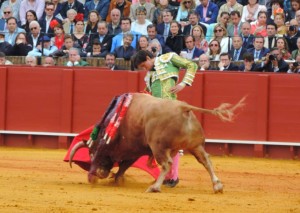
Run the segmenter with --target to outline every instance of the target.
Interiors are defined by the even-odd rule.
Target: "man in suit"
[[[265,48],[264,45],[264,37],[260,36],[258,36],[254,38],[254,42],[253,43],[254,47],[248,50],[249,53],[253,54],[254,58],[255,61],[260,60],[267,55],[268,52],[269,54],[269,49]]]
[[[282,72],[286,73],[288,71],[289,67],[289,65],[283,60],[281,51],[276,47],[272,48],[270,53],[268,55],[267,53],[266,60],[263,62],[262,62],[259,70],[265,72]]]
[[[171,10],[166,9],[162,11],[162,16],[163,22],[157,25],[157,33],[163,36],[164,38],[164,40],[165,42],[170,33],[170,23],[173,19],[173,16]]]
[[[192,11],[194,12],[189,13],[188,17],[189,21],[190,24],[185,26],[183,32],[184,35],[191,35],[192,30],[193,26],[200,25],[203,30],[203,33],[205,37],[206,35],[207,29],[205,25],[200,23],[199,20],[199,15],[196,11]]]
[[[108,32],[109,34],[114,36],[122,32],[120,25],[121,13],[119,9],[113,9],[110,14],[111,21],[112,22],[108,24]]]
[[[232,38],[233,47],[230,51],[229,53],[231,58],[232,58],[232,61],[238,61],[243,60],[243,56],[247,51],[243,46],[242,47],[243,43],[242,37],[238,36],[236,36]]]
[[[6,41],[12,45],[16,44],[15,43],[15,39],[18,34],[18,33],[23,32],[25,33],[25,30],[21,28],[17,27],[17,19],[13,17],[11,17],[7,19],[7,29],[4,30],[5,34],[5,41]]]
[[[98,40],[100,43],[101,47],[101,51],[104,52],[110,52],[112,45],[112,43],[113,35],[108,34],[108,26],[106,22],[104,21],[99,21],[97,27],[98,28],[97,31],[98,33],[92,36],[89,43],[87,47],[87,52],[91,52],[92,50],[93,42],[94,40]]]
[[[239,71],[245,72],[249,72],[253,71],[251,72],[259,71],[259,65],[256,65],[254,61],[254,56],[250,53],[245,53],[243,56],[243,64],[239,67]]]
[[[241,29],[241,34],[240,34],[243,40],[243,47],[247,49],[253,48],[253,45],[254,35],[250,34],[251,30],[251,26],[249,22],[244,22],[243,24],[242,22]]]
[[[107,55],[106,53],[105,60],[105,66],[109,68],[109,69],[113,71],[114,70],[125,70],[125,69],[117,65],[116,66],[115,60],[116,58],[114,54],[110,53],[108,53]]]
[[[86,0],[84,7],[85,11],[84,18],[85,16],[85,21],[87,21],[89,12],[93,10],[96,10],[99,14],[101,18],[101,20],[106,20],[108,13],[110,2],[109,0],[102,0],[98,1],[91,0],[87,1]]]
[[[7,27],[6,20],[7,22],[7,19],[13,16],[13,11],[11,7],[12,6],[7,5],[9,6],[5,6],[5,8],[3,10],[3,16],[0,20],[0,31],[4,31]]]
[[[147,2],[145,1],[147,0],[137,0],[139,1],[131,5],[130,10],[130,14],[129,18],[130,17],[132,22],[136,21],[137,17],[136,14],[136,10],[139,6],[143,6],[146,10],[147,11],[146,15],[146,19],[147,19],[152,22],[153,20],[153,16],[155,8],[155,5],[151,3]]]
[[[12,45],[10,44],[6,41],[5,40],[5,33],[2,31],[0,31],[0,52],[2,52],[6,55],[10,55],[12,49]]]
[[[129,32],[127,32],[123,34],[123,45],[120,46],[113,50],[115,51],[111,52],[117,57],[115,58],[124,58],[124,60],[130,60],[131,58],[135,53],[135,48],[132,47],[131,44],[133,40],[134,36],[134,35]]]
[[[39,23],[36,21],[31,21],[29,25],[30,32],[29,34],[27,33],[26,39],[27,37],[27,42],[32,45],[33,49],[34,48],[38,45],[39,45],[39,41],[41,38],[42,37],[41,30]]]
[[[151,24],[147,26],[147,32],[149,40],[149,44],[152,40],[156,39],[158,40],[162,49],[162,52],[165,53],[173,51],[165,44],[165,42],[164,37],[161,35],[157,33],[157,29],[156,26]]]
[[[84,7],[82,3],[77,0],[67,0],[66,2],[62,3],[62,8],[60,12],[61,15],[63,19],[66,19],[67,17],[67,11],[71,9],[74,9],[77,13],[81,13],[84,14]]]
[[[189,35],[187,37],[186,35],[184,39],[186,48],[181,51],[183,52],[187,52],[183,55],[182,53],[181,56],[187,59],[193,60],[194,59],[198,59],[200,55],[204,54],[204,51],[196,47],[195,46],[195,38],[193,36]]]
[[[214,3],[208,0],[201,0],[201,4],[196,7],[196,12],[199,14],[200,18],[200,22],[208,24],[216,23],[217,22],[217,18],[219,10],[219,7]]]
[[[199,61],[198,65],[200,70],[200,71],[215,70],[217,69],[213,67],[210,64],[210,60],[208,55],[204,54],[202,54],[201,56],[200,54]]]
[[[53,3],[51,2],[46,2],[45,7],[45,13],[46,15],[42,17],[39,21],[39,24],[41,28],[41,32],[46,35],[50,37],[50,38],[54,36],[54,30],[50,27],[50,23],[52,20],[56,20],[57,22],[61,24],[61,21],[53,16],[54,14],[55,7]]]
[[[291,19],[293,20],[290,20],[290,25],[289,27],[286,35],[284,35],[284,39],[285,38],[287,42],[289,47],[289,51],[292,52],[298,49],[297,44],[297,40],[300,36],[300,30],[299,32],[297,25],[297,21],[295,19]]]
[[[271,49],[276,46],[277,32],[277,25],[274,23],[268,23],[266,27],[267,27],[267,34],[268,36],[264,38],[264,47],[268,49]]]
[[[227,28],[228,36],[232,38],[232,37],[240,35],[241,31],[241,26],[242,24],[241,19],[241,15],[239,11],[233,11],[230,13],[230,17],[232,22],[228,24]]]
[[[108,14],[110,14],[113,9],[117,9],[120,10],[121,16],[121,18],[125,18],[129,17],[130,13],[131,1],[127,0],[112,0],[110,3]],[[106,18],[106,22],[110,23],[111,21],[111,17],[108,15]]]
[[[229,54],[227,53],[221,53],[220,56],[220,61],[218,65],[218,70],[223,71],[235,71],[239,70],[239,67],[234,64],[231,62],[231,58]]]

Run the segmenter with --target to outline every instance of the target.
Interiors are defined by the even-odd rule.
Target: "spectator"
[[[30,10],[35,11],[37,18],[38,21],[42,16],[44,11],[45,3],[45,1],[43,0],[22,0],[20,5],[19,14],[20,20],[22,25],[26,24],[26,12]]]
[[[100,0],[94,1],[96,0],[89,0],[91,1],[86,1],[85,4],[84,8],[85,10],[85,22],[87,19],[88,16],[89,18],[89,13],[94,10],[97,11],[97,12],[100,16],[99,20],[106,20],[108,13],[110,2],[109,0],[104,0],[98,1]]]
[[[215,70],[215,68],[213,68],[210,64],[210,60],[208,55],[204,54],[202,54],[201,56],[200,54],[199,61],[198,65],[200,70],[200,71]]]
[[[209,41],[213,38],[214,28],[218,23],[211,23],[213,24],[209,24],[207,30],[206,36],[206,40]],[[230,16],[228,12],[222,12],[220,16],[219,23],[219,24],[223,24],[227,29],[228,22],[229,20],[229,16]]]
[[[201,49],[205,52],[207,52],[208,48],[208,43],[205,39],[205,35],[204,35],[202,27],[199,25],[197,25],[193,27],[192,31],[192,35],[195,39],[195,46],[200,49]]]
[[[11,17],[7,19],[7,28],[4,32],[6,33],[5,40],[6,41],[12,45],[16,44],[15,43],[15,39],[18,34],[18,33],[23,32],[25,33],[25,30],[17,27],[17,22],[16,18],[12,17]]]
[[[283,6],[284,8],[283,3],[283,1],[281,0],[271,0],[271,12],[269,9],[269,13],[267,17],[270,17],[271,20],[274,20],[277,13],[284,13]]]
[[[63,18],[62,18],[60,14],[62,7],[62,3],[61,5],[60,0],[51,0],[51,1],[54,5],[54,14],[53,16],[59,19],[60,19],[61,22]]]
[[[63,21],[63,28],[65,33],[68,34],[73,34],[73,33],[75,29],[75,21],[74,23],[75,18],[78,13],[73,9],[69,9],[67,12],[67,19],[66,17]]]
[[[0,52],[2,52],[6,55],[10,55],[11,54],[12,46],[13,45],[9,44],[6,40],[5,42],[5,32],[1,31],[3,32],[0,31]]]
[[[163,23],[163,18],[162,20],[163,14],[161,13],[165,10],[170,11],[172,15],[170,16],[174,17],[173,7],[170,5],[168,0],[159,0],[159,3],[157,7],[154,11],[153,18],[153,24],[157,25]]]
[[[267,55],[268,52],[269,54],[269,49],[265,48],[264,45],[264,38],[260,36],[259,37],[255,37],[254,40],[253,45],[254,43],[254,47],[248,50],[249,53],[253,54],[255,62],[257,60],[260,60]]]
[[[263,62],[262,62],[259,70],[261,71],[268,72],[287,72],[289,68],[289,65],[283,60],[282,55],[280,51],[277,47],[274,47],[269,54],[266,55],[266,60]]]
[[[128,32],[123,34],[123,45],[122,45],[118,47],[112,52],[116,57],[117,58],[124,58],[124,60],[130,60],[132,55],[136,54],[135,53],[135,48],[132,47],[131,44],[133,40],[133,36],[134,37],[131,33]]]
[[[157,29],[155,25],[148,25],[147,29],[148,37],[149,41],[155,40],[159,41],[162,53],[166,53],[171,51],[171,49],[165,45],[164,37],[161,35],[157,33]]]
[[[228,36],[232,38],[232,37],[240,35],[241,31],[242,22],[241,21],[241,16],[239,12],[237,11],[233,11],[230,13],[230,17],[232,22],[228,24],[227,29]]]
[[[297,38],[297,43],[296,43],[298,48],[292,51],[291,56],[293,59],[296,59],[297,56],[300,55],[300,37]]]
[[[267,9],[265,5],[260,5],[258,2],[258,0],[248,0],[248,4],[244,6],[243,7],[242,16],[241,21],[244,22],[253,22],[257,20],[258,14],[261,11],[267,11]]]
[[[101,18],[98,12],[99,11],[93,10],[91,10],[88,15],[87,27],[86,28],[85,32],[86,34],[90,34],[90,38],[93,36],[91,35],[97,34],[98,24],[100,20],[101,22]]]
[[[286,34],[287,30],[286,26],[285,25],[285,17],[283,13],[278,13],[275,15],[274,22],[276,24],[277,28],[277,34],[281,35],[282,36]]]
[[[140,35],[139,33],[132,31],[130,31],[131,27],[131,22],[130,18],[122,18],[121,21],[121,26],[122,32],[114,37],[113,36],[112,44],[110,52],[112,52],[118,47],[122,45],[123,38],[123,34],[128,32],[132,34],[134,37],[131,46],[134,48],[136,48],[137,41]]]
[[[181,27],[179,23],[175,21],[172,21],[170,25],[170,34],[167,38],[166,43],[167,46],[171,48],[171,50],[179,55],[184,46],[183,36],[180,29]]]
[[[1,52],[0,53],[0,65],[10,65],[14,64],[10,61],[6,59],[6,57],[5,53]]]
[[[239,67],[238,67],[234,64],[231,62],[231,58],[229,54],[227,53],[221,53],[220,56],[220,61],[218,65],[218,70],[223,71],[235,71],[239,70]]]
[[[64,43],[64,34],[65,36],[64,30],[61,24],[56,20],[52,20],[50,23],[50,29],[51,27],[54,31],[54,37],[51,38],[51,44],[55,46],[60,50],[62,47]]]
[[[72,39],[71,35],[67,35],[65,36],[64,37],[64,44],[61,49],[59,49],[50,55],[50,56],[57,57],[69,57],[69,51],[71,48],[75,48],[79,50],[80,48],[80,46],[75,44],[73,39]],[[84,54],[83,54],[80,50],[79,53],[82,56],[86,55]]]
[[[250,53],[245,53],[243,56],[243,63],[239,68],[240,71],[245,72],[258,71],[258,68],[254,61],[254,56]]]
[[[7,19],[11,17],[13,17],[12,8],[12,7],[8,5],[9,6],[5,6],[3,10],[2,9],[3,5],[1,8],[1,12],[0,14],[2,14],[3,11],[3,16],[1,15],[3,17],[0,20],[0,31],[4,31],[7,27]]]
[[[179,6],[178,12],[176,17],[176,21],[180,23],[182,29],[187,25],[189,24],[188,14],[193,11],[195,10],[196,5],[194,0],[182,0],[180,3],[180,8]]]
[[[170,34],[170,24],[173,19],[173,18],[172,14],[170,10],[163,10],[162,12],[162,16],[163,22],[157,25],[157,33],[164,36],[164,40],[165,42],[167,38]]]
[[[229,14],[233,11],[240,11],[238,12],[242,15],[243,10],[243,6],[240,4],[236,2],[238,1],[234,0],[227,0],[227,3],[221,6],[219,12],[219,14],[217,20],[219,23],[220,16],[223,11],[224,13],[224,11],[229,13]],[[231,22],[231,21],[232,20],[228,21]]]
[[[33,67],[37,65],[37,60],[35,56],[33,56],[27,55],[25,58],[25,64],[29,66],[32,66]]]
[[[154,40],[151,40],[148,46],[148,51],[150,51],[153,55],[157,57],[158,56],[162,55],[163,51],[161,44],[157,39],[152,39]]]
[[[267,24],[267,35],[268,36],[264,37],[264,47],[268,49],[270,49],[276,46],[276,39],[278,35],[277,34],[277,28],[276,24],[271,22]]]
[[[27,56],[28,52],[32,50],[33,49],[32,45],[28,44],[26,37],[26,33],[24,32],[22,32],[18,34],[15,39],[14,44],[11,51],[11,55],[14,56]]]
[[[105,66],[109,68],[111,70],[124,70],[124,69],[115,64],[115,60],[116,58],[114,54],[110,53],[108,53],[107,55],[106,53],[105,60]]]
[[[53,66],[55,66],[55,62],[53,58],[49,56],[45,58],[43,64],[44,67]]]
[[[3,13],[3,18],[6,19],[10,17],[15,17],[19,22],[19,13],[20,5],[22,1],[23,0],[6,0],[2,3],[0,11],[1,17]],[[5,29],[0,27],[1,31],[2,30]],[[8,17],[6,16],[9,15]]]
[[[146,9],[146,16],[145,18],[149,20],[152,24],[153,18],[153,13],[154,15],[155,6],[151,3],[145,1],[147,0],[138,0],[138,3],[132,4],[131,3],[130,10],[130,18],[132,22],[136,21],[137,19],[137,8],[142,7],[145,9]]]
[[[201,4],[200,5],[196,7],[196,11],[199,15],[200,17],[200,21],[203,23],[209,24],[216,23],[217,21],[217,17],[219,12],[219,8],[216,4],[209,0],[201,0]]]
[[[108,52],[107,50],[103,51],[102,52],[101,45],[101,44],[98,39],[95,39],[92,44],[92,48],[91,52],[87,52],[87,57],[105,57]]]
[[[300,10],[300,4],[299,0],[291,0],[291,10],[287,10],[287,14],[286,21],[290,21],[291,19],[295,19],[296,17],[296,11]]]
[[[285,60],[291,59],[291,52],[290,54],[288,44],[285,38],[281,37],[277,39],[276,42],[276,47],[278,48],[282,55],[282,58]]]
[[[295,59],[296,61],[294,63],[290,63],[289,65],[289,69],[288,69],[287,73],[300,73],[300,55],[297,55]]]
[[[298,29],[299,32],[300,28],[300,10],[299,10],[297,11],[296,12],[296,18]]]
[[[109,52],[112,48],[112,40],[113,36],[108,34],[108,30],[107,26],[108,26],[106,22],[104,21],[100,21],[98,24],[98,30],[97,34],[96,34],[92,36],[88,45],[87,51],[91,52],[92,46],[92,41],[96,40],[95,39],[99,41],[101,45],[101,50],[104,52]],[[121,46],[121,41],[120,44]]]
[[[31,33],[27,34],[27,40],[30,45],[34,48],[35,47],[39,44],[39,40],[42,36],[40,32],[40,26],[38,22],[36,21],[31,21],[29,26],[30,30]]]
[[[287,40],[290,52],[292,52],[298,48],[297,45],[297,40],[300,36],[300,31],[296,28],[298,28],[297,25],[297,21],[295,19],[291,19],[293,20],[290,20],[290,25],[288,29],[287,34],[283,37]]]
[[[206,54],[209,58],[209,59],[213,61],[217,61],[221,58],[218,57],[220,57],[221,49],[219,41],[215,39],[214,39],[212,40],[211,40],[209,44],[209,48]]]
[[[45,16],[44,16],[39,20],[39,24],[41,28],[41,32],[51,38],[52,37],[54,36],[54,31],[50,26],[50,24],[52,20],[56,20],[59,24],[60,23],[62,22],[57,18],[54,17],[54,15],[55,5],[51,2],[46,2],[45,7]]]
[[[258,13],[258,17],[256,21],[252,22],[251,23],[251,34],[253,34],[255,36],[263,36],[263,37],[267,36],[266,26],[267,20],[267,12],[263,11],[261,11]]]
[[[119,9],[121,14],[121,18],[128,18],[130,16],[130,12],[131,2],[127,0],[111,0],[109,9],[108,14],[110,14],[113,9]],[[109,15],[106,17],[106,22],[111,23],[112,20],[111,19]]]
[[[147,10],[142,6],[136,8],[136,15],[137,19],[136,20],[132,22],[131,27],[131,31],[137,32],[143,35],[147,35],[147,26],[153,23],[147,19],[146,20]]]
[[[38,21],[38,19],[35,11],[33,10],[30,10],[26,11],[26,23],[20,27],[22,28],[27,32],[25,33],[30,33],[30,29],[29,25],[31,22],[32,21]]]
[[[147,50],[149,45],[148,39],[147,36],[143,35],[139,37],[137,49],[138,51],[141,50]]]
[[[180,55],[184,58],[191,60],[198,60],[199,56],[205,53],[204,52],[204,51],[196,47],[195,46],[195,38],[193,36],[189,35],[190,36],[185,36],[184,38],[185,46],[187,47],[182,50]],[[185,52],[183,55],[182,52]]]
[[[229,52],[231,59],[232,57],[232,61],[238,61],[243,60],[243,56],[247,51],[247,49],[243,48],[243,42],[242,37],[238,36],[236,36],[232,38],[233,43],[233,47],[230,52],[230,54]]]
[[[113,9],[110,14],[111,21],[112,22],[108,24],[108,34],[113,35],[113,36],[118,34],[122,32],[120,25],[121,15],[121,14],[119,9]]]
[[[217,24],[214,29],[214,35],[213,39],[219,41],[221,48],[221,53],[230,51],[230,48],[232,44],[232,39],[228,37],[227,31],[225,27],[223,25],[219,24]]]
[[[51,45],[50,40],[51,39],[47,36],[42,36],[39,40],[39,44],[35,47],[29,53],[28,51],[28,55],[36,56],[40,57],[43,56],[48,56],[52,54],[53,53],[58,50],[56,46]]]
[[[241,29],[241,36],[243,40],[243,47],[247,49],[253,48],[253,42],[254,38],[253,34],[250,34],[251,28],[251,27],[250,23],[246,22],[242,24]]]
[[[74,20],[75,25],[75,29],[74,32],[72,36],[73,39],[75,44],[76,44],[80,47],[83,52],[86,52],[86,49],[88,45],[89,40],[89,36],[84,33],[84,19],[83,14],[77,14]]]
[[[62,3],[62,8],[60,12],[61,17],[64,19],[63,23],[67,22],[66,17],[67,19],[67,12],[71,9],[75,10],[76,12],[76,14],[73,16],[75,17],[77,13],[86,14],[84,12],[84,7],[82,3],[77,0],[68,0]]]
[[[68,54],[68,62],[65,62],[64,65],[67,66],[71,67],[74,66],[89,66],[89,64],[85,61],[82,60],[80,56],[80,52],[79,49],[75,48],[74,49],[73,47],[69,49]]]
[[[206,35],[207,30],[206,26],[200,23],[199,20],[199,14],[196,12],[191,12],[188,17],[189,19],[189,24],[184,27],[183,34],[186,35],[191,35],[192,31],[192,28],[197,25],[200,25],[203,30],[204,35]]]

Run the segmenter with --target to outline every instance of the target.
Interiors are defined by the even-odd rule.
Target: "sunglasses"
[[[33,27],[29,29],[32,30],[30,31],[35,30],[37,29],[37,27]]]
[[[5,14],[10,14],[12,12],[8,11],[6,12],[3,13]]]
[[[216,44],[211,44],[208,46],[212,47],[213,46],[218,47],[220,45]]]
[[[184,2],[184,4],[190,4],[191,2],[192,1],[188,1]]]
[[[51,8],[45,10],[49,11],[54,11],[54,9],[49,9]]]
[[[218,30],[214,30],[215,34],[217,32],[222,32],[223,30],[224,29],[220,29]]]

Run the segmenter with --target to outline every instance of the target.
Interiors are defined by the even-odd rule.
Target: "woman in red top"
[[[251,34],[253,34],[255,36],[261,36],[266,37],[267,35],[266,25],[267,23],[267,12],[263,11],[260,11],[258,14],[258,16],[257,21],[251,22]]]
[[[57,21],[56,20],[52,20],[50,23],[50,27],[55,30],[54,31],[55,36],[51,38],[51,44],[56,46],[59,49],[61,49],[64,43],[64,37],[65,33],[63,28],[61,24]]]

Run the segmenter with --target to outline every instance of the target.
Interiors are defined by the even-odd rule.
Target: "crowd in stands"
[[[183,57],[197,62],[200,70],[279,72],[294,73],[300,73],[300,0],[130,0],[9,0],[1,1],[0,13],[2,17],[0,21],[0,64],[12,64],[4,56],[26,56],[26,64],[34,67],[37,63],[37,57],[45,57],[44,66],[54,66],[56,57],[64,57],[68,59],[64,66],[85,66],[89,65],[84,59],[88,57],[98,57],[105,58],[106,65],[113,70],[121,69],[114,64],[115,58],[121,58],[128,60],[139,50],[147,50],[158,56],[165,53],[174,52]]]

